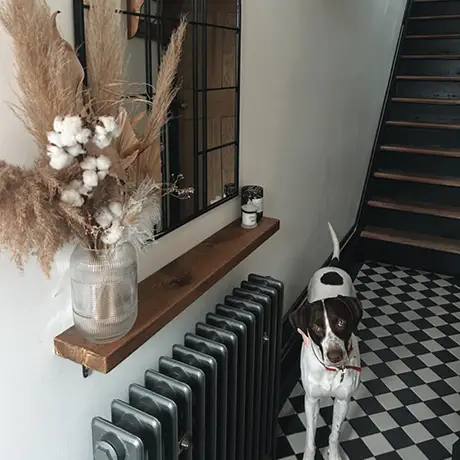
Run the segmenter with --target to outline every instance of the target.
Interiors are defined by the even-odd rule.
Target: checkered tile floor
[[[343,460],[439,460],[451,458],[453,444],[460,434],[460,280],[440,275],[374,263],[368,263],[363,266],[354,284],[364,304],[364,316],[358,332],[363,370],[362,383],[351,404],[341,437],[342,454]],[[302,386],[298,384],[280,413],[277,443],[277,458],[289,460],[301,459],[305,441],[305,418]],[[325,459],[332,415],[332,398],[322,401],[316,437],[317,460]]]

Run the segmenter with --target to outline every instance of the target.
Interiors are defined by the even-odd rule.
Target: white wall
[[[107,416],[111,400],[116,397],[125,398],[128,384],[142,379],[144,369],[155,366],[160,355],[169,353],[172,344],[181,341],[183,336],[228,290],[251,270],[272,275],[286,281],[286,307],[291,304],[306,284],[311,273],[331,252],[325,223],[331,219],[341,238],[353,224],[383,98],[405,1],[398,0],[252,0],[243,2],[243,53],[241,157],[242,183],[261,183],[266,189],[266,214],[282,219],[282,229],[279,233],[109,375],[94,375],[83,381],[79,366],[52,355],[52,338],[71,322],[68,290],[53,299],[52,294],[58,281],[57,270],[51,282],[44,280],[34,261],[27,266],[24,275],[18,274],[5,255],[0,260],[1,327],[0,386],[0,438],[3,460],[90,460],[90,420],[95,415]],[[141,276],[150,274],[235,218],[239,212],[236,201],[227,204],[165,237],[140,261]],[[0,101],[0,157],[13,162],[28,163],[35,150],[31,140],[3,102],[14,102],[13,61],[7,37],[0,31]],[[63,11],[59,21],[68,38],[72,36],[70,0],[50,0],[51,5]]]

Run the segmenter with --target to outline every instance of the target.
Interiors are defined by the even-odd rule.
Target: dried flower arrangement
[[[160,221],[162,193],[172,193],[179,197],[188,197],[194,191],[179,188],[176,180],[171,184],[157,183],[155,175],[161,163],[159,137],[168,117],[169,108],[178,90],[175,81],[187,24],[183,19],[173,34],[159,70],[155,94],[148,113],[140,116],[145,118],[145,129],[141,135],[135,131],[141,117],[131,120],[124,105],[125,99],[123,95],[126,35],[122,33],[122,15],[116,12],[117,0],[92,1],[87,30],[88,83],[84,86],[84,71],[72,46],[61,37],[56,24],[57,13],[52,14],[45,0],[5,0],[0,6],[0,21],[12,39],[16,58],[16,78],[19,91],[19,105],[13,108],[35,140],[39,153],[32,168],[24,168],[0,161],[0,206],[3,214],[0,223],[0,248],[10,250],[14,261],[21,269],[31,254],[35,254],[45,275],[49,276],[56,252],[66,243],[74,240],[91,249],[104,249],[128,241],[140,247],[153,238],[154,225]]]

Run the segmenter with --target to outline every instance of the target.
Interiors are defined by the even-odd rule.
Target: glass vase
[[[74,322],[75,327],[88,341],[96,343],[110,343],[118,340],[127,334],[133,326],[137,317],[138,307],[137,256],[134,247],[128,242],[121,245],[102,250],[91,250],[80,246],[76,247],[71,256],[70,263],[70,272],[72,303]]]

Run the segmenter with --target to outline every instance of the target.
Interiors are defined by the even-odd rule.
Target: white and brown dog
[[[333,242],[333,257],[330,265],[315,272],[309,284],[307,301],[291,314],[290,321],[302,336],[304,341],[301,352],[301,377],[305,393],[306,431],[306,442],[303,460],[315,460],[315,437],[319,407],[319,397],[330,396],[334,398],[333,418],[329,443],[329,460],[341,460],[339,449],[339,437],[342,425],[347,414],[350,399],[360,384],[360,357],[357,339],[355,333],[363,313],[362,306],[356,295],[351,278],[348,273],[338,267],[340,252],[339,243],[333,227],[329,223],[329,228]]]

